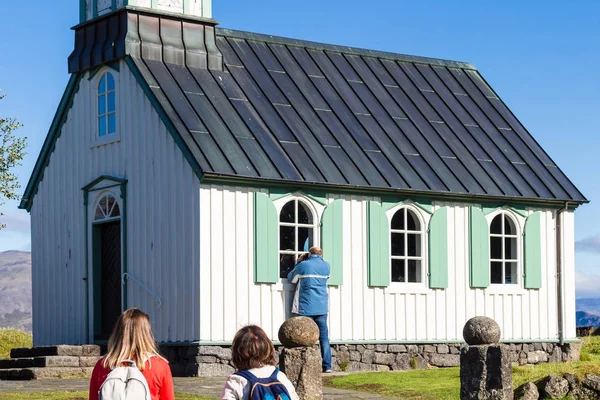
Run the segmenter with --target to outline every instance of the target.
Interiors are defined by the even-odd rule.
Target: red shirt
[[[170,368],[167,362],[159,357],[155,356],[145,363],[145,368],[142,372],[147,381],[150,391],[152,400],[175,400],[173,382]],[[89,396],[89,400],[98,400],[98,392],[102,384],[111,370],[102,365],[104,357],[97,362],[94,368],[90,382]]]

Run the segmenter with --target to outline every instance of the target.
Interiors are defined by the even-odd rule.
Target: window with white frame
[[[286,278],[288,274],[294,267],[299,255],[305,253],[308,249],[314,245],[314,241],[316,229],[316,219],[311,207],[305,202],[298,198],[294,198],[283,205],[279,215],[279,237],[280,277]]]
[[[101,77],[98,84],[97,105],[98,137],[104,137],[116,133],[116,97],[115,80],[111,72],[105,72]]]
[[[391,282],[419,283],[423,282],[423,268],[424,260],[423,253],[425,236],[422,223],[414,210],[407,207],[400,207],[393,215],[390,226],[391,272]]]
[[[519,247],[520,237],[516,223],[512,217],[507,213],[501,213],[493,217],[490,226],[490,276],[492,284],[518,284]]]

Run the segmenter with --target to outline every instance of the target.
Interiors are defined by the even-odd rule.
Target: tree
[[[17,175],[10,171],[16,166],[18,166],[25,155],[25,148],[28,140],[24,137],[18,137],[14,135],[14,131],[22,126],[15,118],[6,118],[0,117],[0,207],[4,204],[6,200],[17,200],[19,196],[16,190],[20,188]],[[6,226],[0,223],[0,230]],[[0,94],[0,100],[6,96]],[[3,212],[0,212],[0,216],[2,216]]]

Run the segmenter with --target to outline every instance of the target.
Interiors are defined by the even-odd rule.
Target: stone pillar
[[[493,319],[486,317],[475,317],[467,321],[463,330],[463,336],[468,346],[461,349],[460,362],[461,400],[513,400],[512,375],[512,368],[510,358],[510,349],[506,346],[499,343],[500,337],[500,329],[498,325]]]
[[[319,337],[319,330],[317,325],[311,318],[305,317],[294,317],[284,322],[280,328],[278,334],[279,340],[285,348],[280,353],[280,370],[285,373],[295,387],[300,400],[320,400],[323,398],[321,373],[322,367],[322,360],[320,351],[315,345]]]

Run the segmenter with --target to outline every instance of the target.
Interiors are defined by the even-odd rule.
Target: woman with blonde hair
[[[167,360],[160,355],[152,335],[151,326],[148,315],[136,308],[132,308],[123,312],[118,319],[108,342],[108,353],[98,361],[94,368],[90,382],[89,400],[98,400],[98,392],[109,373],[114,369],[120,366],[126,366],[125,361],[133,360],[147,381],[152,400],[175,400],[172,376]]]

